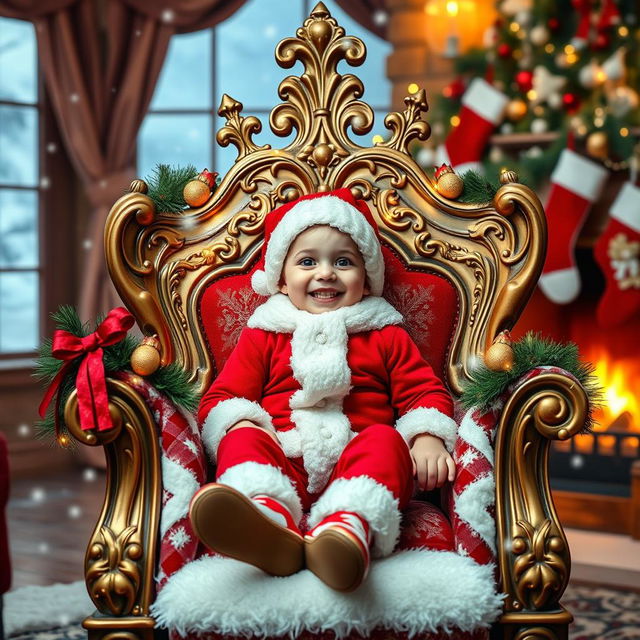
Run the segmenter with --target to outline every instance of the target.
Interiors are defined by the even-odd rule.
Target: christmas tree
[[[638,102],[640,34],[637,24],[637,8],[632,0],[505,0],[498,5],[499,16],[484,35],[484,48],[463,54],[454,61],[455,79],[433,103],[431,119],[434,135],[429,145],[417,150],[417,161],[425,167],[446,162],[461,174],[470,169],[482,172],[491,179],[506,165],[518,173],[521,181],[538,191],[550,180],[550,192],[545,208],[550,229],[547,259],[540,284],[547,297],[560,305],[575,300],[580,290],[580,281],[573,255],[576,239],[592,204],[597,201],[608,178],[615,172],[628,172],[630,178],[611,209],[611,218],[621,222],[626,231],[625,241],[631,252],[624,272],[633,278],[640,267],[640,190],[636,185],[640,146],[637,142],[640,111]],[[640,310],[640,292],[634,284],[621,289],[617,268],[608,246],[598,251],[609,291],[633,298],[626,316],[628,320]],[[507,157],[499,141],[508,138],[523,150],[516,156]]]

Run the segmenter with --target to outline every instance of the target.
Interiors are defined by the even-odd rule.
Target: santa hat
[[[351,237],[362,255],[371,295],[381,296],[384,283],[384,262],[376,223],[366,203],[362,200],[356,200],[349,189],[343,188],[330,192],[310,194],[283,205],[268,215],[265,221],[264,241],[261,259],[251,279],[252,287],[258,294],[267,296],[277,293],[283,267],[289,248],[297,236],[308,228],[318,225],[328,225]]]

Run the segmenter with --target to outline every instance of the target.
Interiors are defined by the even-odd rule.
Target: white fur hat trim
[[[252,286],[256,292],[262,295],[272,295],[278,292],[278,287],[285,259],[291,244],[300,233],[315,225],[328,225],[350,236],[354,241],[363,257],[372,296],[381,296],[384,283],[384,262],[380,244],[375,232],[363,214],[355,207],[338,197],[328,195],[324,197],[301,201],[290,209],[283,217],[270,236],[265,255],[265,271],[257,270],[252,277]]]

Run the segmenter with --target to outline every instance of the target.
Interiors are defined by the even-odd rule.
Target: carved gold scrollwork
[[[558,640],[558,635],[551,628],[540,626],[536,626],[534,627],[530,627],[521,631],[515,636],[514,640]]]
[[[405,97],[406,108],[402,113],[394,112],[387,115],[384,121],[385,127],[393,131],[389,140],[377,144],[380,146],[408,153],[409,143],[415,138],[425,141],[429,138],[431,130],[430,125],[421,119],[421,113],[429,111],[425,90],[421,89],[418,93]]]
[[[216,139],[219,145],[225,147],[232,143],[238,150],[236,161],[256,151],[270,149],[270,145],[257,146],[252,140],[252,136],[262,130],[262,124],[256,116],[244,117],[240,115],[244,105],[224,93],[217,114],[226,119],[226,124],[217,132]]]
[[[548,519],[536,528],[526,521],[520,521],[516,522],[512,546],[513,552],[517,556],[513,567],[514,577],[520,601],[527,602],[531,593],[534,607],[539,610],[552,596],[558,595],[568,579],[568,567],[565,558],[560,554],[566,550],[565,543],[561,537],[551,534],[553,523]]]
[[[543,372],[526,381],[512,393],[503,410],[496,438],[496,510],[502,589],[508,594],[505,607],[507,611],[547,611],[557,609],[559,600],[566,587],[570,571],[570,559],[568,545],[553,505],[549,484],[547,459],[550,439],[566,439],[578,433],[584,424],[588,402],[584,389],[573,379],[564,374]]]
[[[279,85],[279,95],[288,101],[277,106],[271,111],[270,124],[276,135],[287,136],[295,128],[298,133],[289,148],[301,148],[300,158],[321,169],[320,176],[326,175],[326,169],[348,154],[354,145],[345,134],[349,125],[358,136],[371,130],[373,122],[373,110],[366,103],[353,99],[362,96],[364,90],[361,80],[350,74],[343,76],[337,72],[337,65],[342,59],[352,66],[359,66],[365,60],[366,48],[360,39],[352,37],[345,37],[345,32],[330,15],[323,3],[319,3],[297,33],[297,37],[284,39],[276,48],[276,60],[282,68],[291,68],[297,60],[303,63],[304,71],[301,77],[289,76]]]
[[[101,541],[94,541],[88,551],[88,568],[86,574],[86,581],[94,602],[104,602],[103,607],[117,615],[128,615],[133,610],[140,583],[141,577],[138,562],[142,555],[142,549],[138,541],[130,539],[137,535],[137,527],[131,525],[117,536],[107,525],[100,528]]]
[[[415,233],[419,233],[425,229],[426,224],[423,216],[410,207],[405,206],[401,206],[398,194],[395,189],[384,189],[379,191],[376,201],[377,208],[382,220],[386,226],[397,231],[403,231],[409,229]]]

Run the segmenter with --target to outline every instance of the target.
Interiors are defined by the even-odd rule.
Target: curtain
[[[135,145],[138,131],[148,107],[173,34],[194,31],[210,27],[225,19],[240,7],[246,0],[166,0],[160,4],[155,0],[108,0],[100,3],[95,0],[0,0],[0,15],[33,21],[36,31],[40,64],[56,118],[69,156],[84,185],[92,210],[88,217],[86,237],[90,242],[81,276],[78,310],[83,321],[95,318],[97,314],[119,303],[108,277],[102,249],[104,224],[110,207],[124,192],[135,175]]]
[[[337,4],[352,18],[360,24],[379,37],[383,39],[387,39],[387,25],[388,11],[386,8],[386,0],[336,0]]]

